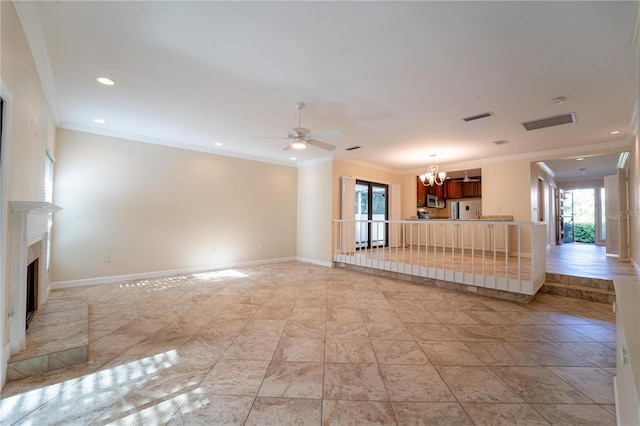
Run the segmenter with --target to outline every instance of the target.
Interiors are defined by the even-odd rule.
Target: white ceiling
[[[542,160],[605,152],[619,152],[628,148],[636,98],[636,62],[632,37],[637,2],[473,2],[55,2],[14,2],[28,38],[57,124],[62,127],[292,165],[328,156],[363,161],[398,172],[422,172],[433,154],[444,169],[476,168],[502,157]],[[339,146],[332,153],[311,146],[303,151],[282,151],[288,141],[277,139],[256,139],[251,136],[286,136],[280,121],[297,125],[296,101],[305,101],[301,125],[314,131],[341,128],[345,137],[323,140]],[[522,122],[575,111],[577,123],[527,132]],[[491,111],[496,115],[466,124],[462,117]],[[94,78],[105,75],[117,81],[114,87],[100,86]],[[551,98],[565,96],[564,104],[551,104]],[[99,117],[108,121],[102,126],[91,121]],[[504,139],[510,143],[498,146],[491,142]],[[344,150],[357,144],[363,148],[355,151]],[[623,130],[621,135],[609,135],[611,130]]]

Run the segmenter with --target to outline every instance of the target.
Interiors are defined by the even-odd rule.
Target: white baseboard
[[[167,270],[133,274],[92,278],[76,280],[53,282],[51,284],[51,289],[58,289],[76,287],[100,284],[111,283],[161,277],[182,274],[188,274],[225,269],[258,265],[273,263],[279,263],[299,260],[294,257],[288,257],[286,258],[277,258],[217,265],[202,267],[179,269]]]
[[[8,363],[11,353],[11,347],[10,342],[3,347],[2,352],[3,350],[2,357],[2,365],[0,365],[0,388],[1,390],[6,382]]]
[[[322,261],[315,259],[306,258],[300,257],[296,257],[296,260],[300,262],[308,263],[320,266],[327,267],[331,268],[333,266],[332,262]]]

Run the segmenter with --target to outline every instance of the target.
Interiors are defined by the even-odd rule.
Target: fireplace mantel
[[[28,247],[38,241],[45,240],[48,229],[48,214],[62,209],[58,206],[48,202],[32,201],[10,201],[11,215],[11,245],[8,255],[10,263],[10,292],[11,302],[9,314],[10,319],[9,338],[12,353],[17,353],[25,348],[26,308],[26,283]],[[46,275],[45,262],[40,262],[40,277],[37,306],[42,305],[48,296],[49,290],[49,284]],[[46,258],[48,249],[45,243],[42,255]]]

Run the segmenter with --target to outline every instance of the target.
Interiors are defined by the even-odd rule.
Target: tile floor
[[[1,424],[145,424],[262,424],[437,424],[454,425],[535,424],[614,425],[615,321],[612,306],[542,294],[526,305],[423,286],[346,270],[289,262],[207,273],[52,291],[51,298],[86,297],[89,304],[89,363],[8,383],[0,395]]]

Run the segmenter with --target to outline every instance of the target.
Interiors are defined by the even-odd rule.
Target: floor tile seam
[[[541,406],[550,405],[577,406],[592,405],[590,404],[574,404],[560,403],[556,402],[551,404],[547,403],[533,403],[529,404],[544,420],[551,424],[552,424],[553,418],[548,418],[543,410],[541,410]],[[607,411],[605,410],[600,407],[602,410]],[[615,418],[615,414],[613,417]]]
[[[564,368],[562,367],[542,367],[544,368],[560,380],[566,384],[580,394],[589,400],[592,401],[592,404],[582,404],[585,405],[600,405],[601,403],[595,401],[587,395],[585,394],[574,386],[569,383],[553,372],[550,368]],[[608,374],[607,372],[598,367],[569,367],[572,368],[595,368],[600,371],[606,374]]]
[[[582,405],[598,405],[598,404],[582,392],[567,382],[557,375],[546,366],[540,367],[543,368],[550,373],[555,377],[575,391],[579,394],[587,399],[593,402],[590,404],[579,404]],[[529,401],[526,397],[515,390],[505,382],[505,383],[512,391],[520,396],[525,401],[530,404],[551,404],[549,403],[539,402],[535,402]],[[504,382],[504,380],[493,370],[498,367],[489,367],[492,372],[497,376]],[[524,367],[527,368],[539,368],[537,367]],[[550,367],[553,368],[563,368],[561,367]],[[571,405],[570,403],[566,403],[567,405]],[[552,403],[557,405],[557,402]],[[578,366],[573,368],[579,368]],[[584,367],[587,368],[592,368],[590,367]]]
[[[458,397],[452,389],[448,382],[446,381],[441,372],[436,366],[433,366],[434,369],[438,375],[438,376],[449,392],[453,397],[458,404],[462,406],[462,402],[459,399]]]
[[[566,350],[575,356],[592,365],[592,366],[600,369],[605,368],[615,368],[615,365],[612,367],[601,366],[587,359],[576,351],[573,350],[569,347],[559,346],[564,350]],[[581,342],[562,342],[565,343],[583,343]],[[597,342],[597,343],[606,347],[605,345],[599,342]],[[582,367],[580,366],[572,366],[575,367]],[[608,348],[610,349],[615,351],[614,349]],[[586,368],[591,368],[589,367],[583,367]],[[587,343],[589,342],[584,342]]]

